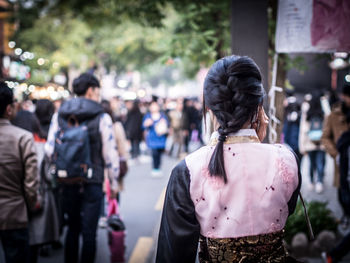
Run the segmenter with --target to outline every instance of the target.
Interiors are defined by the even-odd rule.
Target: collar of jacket
[[[76,97],[78,98],[73,98],[67,101],[63,104],[62,105],[59,110],[59,117],[65,120],[67,120],[71,115],[75,115],[78,119],[80,121],[84,121],[88,119],[91,119],[103,113],[104,112],[102,107],[98,102],[82,97]]]
[[[254,129],[242,129],[237,132],[232,134],[228,134],[226,141],[223,143],[227,144],[244,143],[260,143],[260,141]],[[218,142],[219,133],[216,130],[211,136],[209,144],[211,146],[215,146]]]

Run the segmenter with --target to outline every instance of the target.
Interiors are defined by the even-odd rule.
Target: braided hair
[[[235,133],[241,129],[245,123],[252,120],[257,113],[259,105],[262,105],[265,92],[262,85],[262,80],[259,68],[251,58],[244,56],[237,56],[233,55],[221,59],[215,62],[210,69],[206,77],[204,84],[203,99],[204,104],[203,111],[207,108],[211,110],[217,119],[220,126],[218,130],[219,135],[218,142],[210,160],[208,168],[211,176],[216,176],[221,177],[227,184],[227,178],[224,165],[223,146],[227,136],[231,133]]]

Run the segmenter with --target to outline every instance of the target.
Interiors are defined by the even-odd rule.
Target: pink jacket
[[[228,178],[227,185],[220,178],[209,176],[208,165],[215,146],[206,146],[191,154],[185,159],[190,175],[190,195],[194,204],[196,217],[200,225],[200,232],[203,236],[215,238],[228,238],[255,235],[275,232],[284,228],[289,212],[288,203],[298,186],[298,166],[294,155],[286,146],[263,144],[258,141],[255,130],[241,130],[233,136],[234,143],[224,143],[224,156],[226,173]]]

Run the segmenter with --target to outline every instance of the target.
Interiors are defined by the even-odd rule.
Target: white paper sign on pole
[[[350,52],[350,0],[279,0],[278,11],[276,35],[276,51],[279,53],[313,52],[317,53],[334,52]]]

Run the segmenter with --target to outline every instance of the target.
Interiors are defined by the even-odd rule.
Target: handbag
[[[111,255],[110,254],[110,259],[111,263],[120,263],[125,262],[125,226],[119,214],[118,203],[116,199],[110,198],[110,187],[107,179],[107,186],[108,208],[107,230],[108,238],[108,242]]]
[[[162,136],[168,133],[168,127],[167,122],[164,118],[160,117],[162,118],[157,122],[155,124],[155,131],[158,136]]]

